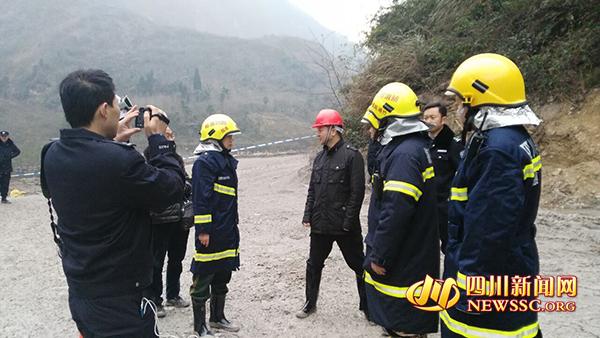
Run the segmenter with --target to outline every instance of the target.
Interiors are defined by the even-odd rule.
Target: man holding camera
[[[156,337],[154,314],[150,310],[151,305],[145,296],[147,287],[151,284],[153,268],[152,237],[149,214],[150,209],[158,211],[182,199],[184,184],[184,174],[173,150],[164,136],[167,125],[161,118],[152,118],[164,113],[158,108],[149,105],[150,111],[145,112],[143,130],[148,138],[149,156],[147,163],[132,145],[120,142],[143,129],[128,127],[138,114],[137,107],[133,107],[124,119],[119,122],[119,107],[111,76],[100,70],[79,70],[68,75],[60,84],[60,96],[66,119],[72,128],[61,130],[59,140],[46,146],[42,152],[42,185],[58,215],[57,240],[62,256],[62,262],[69,290],[69,304],[72,316],[83,337],[125,336],[130,337]]]

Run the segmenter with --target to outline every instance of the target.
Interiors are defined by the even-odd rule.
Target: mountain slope
[[[57,88],[60,81],[67,73],[78,68],[102,68],[114,78],[119,95],[129,95],[138,105],[152,103],[162,107],[169,112],[180,143],[191,145],[197,141],[197,126],[211,112],[225,112],[231,114],[246,132],[239,139],[240,145],[286,136],[307,134],[309,128],[298,130],[299,126],[305,125],[317,109],[330,104],[325,75],[313,62],[307,48],[316,48],[314,43],[300,38],[282,37],[268,37],[257,39],[222,37],[190,30],[159,25],[124,9],[108,6],[97,0],[78,2],[56,0],[51,3],[42,1],[13,2],[7,1],[0,2],[0,34],[3,38],[0,44],[0,75],[0,125],[13,131],[14,138],[26,145],[24,155],[18,159],[24,163],[37,161],[37,149],[46,139],[56,136],[59,128],[65,126],[61,111]],[[259,134],[254,126],[260,124],[260,116],[281,116],[281,125],[265,134]]]

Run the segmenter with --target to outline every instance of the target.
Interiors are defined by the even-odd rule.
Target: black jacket
[[[191,199],[191,179],[185,170],[185,164],[182,157],[176,153],[176,143],[173,141],[167,141],[174,151],[178,161],[185,175],[185,180],[184,195],[182,200],[169,206],[165,209],[159,212],[150,212],[151,220],[151,224],[163,224],[180,222],[182,218],[183,210],[182,211],[184,200]],[[144,151],[144,157],[148,160],[151,156],[149,146]]]
[[[20,150],[19,150],[11,139],[9,139],[5,142],[0,141],[0,173],[9,173],[13,171],[12,164],[12,159],[20,154]]]
[[[365,192],[365,182],[364,161],[359,151],[342,139],[330,149],[326,147],[318,153],[314,161],[312,171],[304,213],[303,222],[311,224],[311,232],[321,234],[344,234],[350,232],[361,232],[359,216]]]
[[[454,139],[455,136],[453,132],[448,126],[444,125],[439,134],[433,139],[430,151],[434,167],[438,204],[440,204],[444,215],[447,215],[447,209],[451,183],[460,162],[460,153],[463,149],[463,145]]]
[[[152,231],[150,224],[149,210],[160,210],[182,199],[184,180],[184,175],[173,151],[163,135],[152,135],[148,139],[150,149],[148,163],[131,145],[112,141],[85,129],[62,129],[60,139],[49,146],[42,163],[42,185],[46,184],[58,217],[58,233],[62,240],[62,262],[70,294],[82,298],[94,298],[130,294],[139,292],[151,283],[153,270]]]

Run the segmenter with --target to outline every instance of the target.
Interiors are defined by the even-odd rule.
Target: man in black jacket
[[[66,119],[73,129],[61,129],[60,139],[44,148],[42,158],[42,186],[50,196],[58,217],[57,229],[62,257],[62,262],[69,290],[69,304],[72,316],[83,337],[156,337],[155,322],[150,303],[145,296],[145,290],[151,283],[153,270],[152,237],[149,210],[161,210],[183,198],[184,176],[173,149],[163,135],[167,126],[156,114],[165,114],[158,108],[151,106],[152,114],[145,112],[144,129],[150,147],[148,163],[132,145],[119,142],[142,130],[129,127],[130,121],[139,114],[135,106],[120,123],[119,108],[111,76],[100,70],[80,70],[70,74],[60,83],[60,96]]]
[[[156,305],[158,318],[163,318],[167,314],[164,308],[162,295],[163,291],[163,268],[166,256],[168,255],[168,259],[166,275],[166,305],[178,308],[183,308],[187,307],[191,304],[180,296],[180,277],[183,270],[182,262],[185,257],[189,232],[182,224],[182,209],[184,201],[191,198],[191,179],[185,170],[185,164],[183,158],[175,151],[179,163],[185,175],[185,186],[183,200],[171,205],[161,212],[151,212],[151,222],[153,226],[153,241],[154,263],[153,281],[150,288],[152,299]],[[166,128],[165,136],[174,150],[176,150],[175,136],[170,127]],[[149,147],[144,150],[144,157],[149,159],[151,155]]]
[[[316,310],[321,274],[326,259],[331,251],[333,243],[337,243],[347,264],[356,274],[360,302],[359,309],[366,313],[362,264],[364,259],[363,242],[359,217],[365,190],[364,160],[358,150],[342,139],[343,122],[339,112],[326,108],[318,114],[313,128],[317,128],[317,134],[323,147],[314,160],[303,220],[303,224],[311,229],[310,251],[306,271],[306,303],[295,315],[299,318],[306,318]]]
[[[6,204],[10,203],[7,199],[12,169],[12,159],[20,154],[20,151],[14,143],[9,137],[9,131],[0,131],[0,187],[1,203]]]
[[[455,138],[454,132],[446,125],[447,115],[447,107],[440,102],[433,102],[426,105],[423,109],[423,120],[430,125],[429,136],[433,140],[430,150],[433,162],[437,188],[438,220],[441,244],[441,251],[445,254],[448,237],[448,202],[451,184],[460,161],[460,153],[464,147]]]

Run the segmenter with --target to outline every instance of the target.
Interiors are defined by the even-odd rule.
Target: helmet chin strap
[[[328,144],[330,139],[332,127],[330,124],[328,127],[327,125],[328,130],[327,133],[327,137],[324,143],[324,145],[328,147],[329,148]]]

